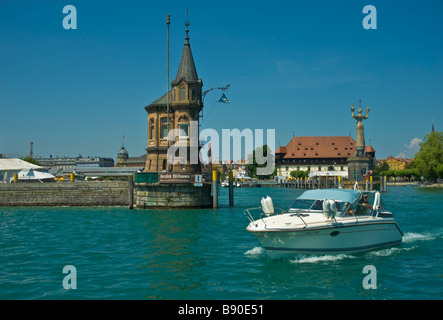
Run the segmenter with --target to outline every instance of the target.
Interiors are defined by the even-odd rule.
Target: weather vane
[[[188,38],[189,27],[190,25],[188,18],[188,10],[187,8],[186,15],[186,20],[185,24],[186,28],[185,33],[186,31],[186,38]]]

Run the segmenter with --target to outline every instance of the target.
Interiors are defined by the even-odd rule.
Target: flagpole
[[[169,112],[170,114],[169,105],[169,32],[170,20],[170,16],[171,15],[167,14],[167,62],[167,140],[168,150],[169,148],[169,139],[170,121],[170,117]],[[168,171],[172,171],[170,169],[169,159],[167,159],[168,163]]]

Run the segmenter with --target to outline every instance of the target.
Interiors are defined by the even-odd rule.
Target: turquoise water
[[[274,199],[275,206],[287,208],[300,191],[295,189],[263,188],[235,189],[235,208],[228,207],[228,189],[220,189],[220,209],[152,211],[110,207],[84,208],[0,207],[0,299],[443,299],[443,293],[443,189],[423,189],[415,187],[390,187],[383,199],[388,209],[392,211],[405,235],[402,245],[363,253],[316,256],[295,255],[283,260],[269,260],[254,236],[245,230],[248,221],[242,212],[246,208],[259,206],[261,197],[268,195]],[[62,272],[65,265],[73,265],[77,273],[77,289],[63,289],[63,280],[67,275]],[[362,272],[366,264],[376,267],[376,289],[364,289],[362,282],[367,275]]]

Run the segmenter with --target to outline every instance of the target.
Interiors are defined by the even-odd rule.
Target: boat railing
[[[249,208],[244,210],[243,212],[250,222],[254,222],[255,220],[260,219],[265,223],[263,219],[263,218],[271,216],[276,215],[287,213],[284,209],[277,207],[274,208],[274,212],[272,213],[265,213],[263,209],[263,207],[257,207],[253,208]],[[254,219],[253,215],[258,215],[258,219]],[[260,213],[255,213],[258,212]]]

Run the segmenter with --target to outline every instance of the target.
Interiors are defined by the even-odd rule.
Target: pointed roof
[[[147,106],[166,106],[167,102],[167,94],[169,93],[166,93],[160,97],[153,102],[149,105]],[[169,94],[169,100],[171,103],[172,99],[172,91],[170,91]]]
[[[186,28],[186,35],[185,42],[180,62],[176,78],[172,81],[172,85],[177,84],[183,79],[188,83],[193,82],[197,82],[198,80],[197,72],[196,70],[192,53],[190,46],[188,32],[190,31]],[[189,23],[185,24],[188,28]]]

